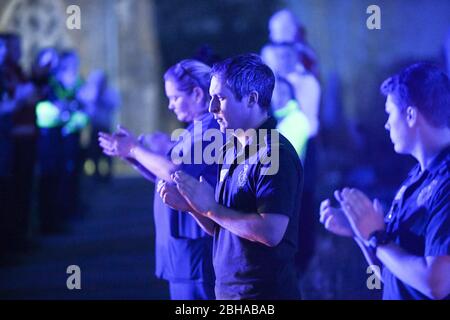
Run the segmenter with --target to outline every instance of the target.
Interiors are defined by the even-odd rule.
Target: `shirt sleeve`
[[[203,133],[209,129],[217,127],[217,124],[214,119],[207,121],[197,122],[194,124],[202,126],[202,130],[195,131],[192,127],[189,132],[188,137],[184,137],[182,141],[177,144],[177,148],[182,147],[183,152],[187,152],[183,156],[184,161],[177,167],[177,170],[183,171],[197,179],[201,176],[212,186],[215,187],[217,179],[217,163],[208,163],[204,157],[205,150],[208,146],[211,143],[203,140]],[[168,156],[170,157],[173,149],[169,151]],[[224,136],[222,135],[220,141],[223,141]],[[188,138],[189,144],[184,140]],[[209,121],[213,121],[212,125]]]
[[[303,183],[303,174],[300,162],[296,154],[280,147],[279,158],[273,157],[271,163],[261,165],[256,187],[256,203],[258,213],[271,213],[282,214],[292,218],[294,214],[298,214],[299,204],[301,196]],[[271,172],[270,165],[275,165],[277,160],[279,165],[275,174],[266,174]]]
[[[437,189],[438,191],[431,204],[431,218],[426,230],[425,251],[425,256],[433,256],[450,255],[450,181],[447,177],[444,183]]]

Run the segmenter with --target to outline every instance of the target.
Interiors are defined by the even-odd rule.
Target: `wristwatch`
[[[378,246],[387,244],[392,241],[388,233],[384,230],[379,230],[372,232],[369,237],[368,240],[369,247],[373,249],[375,253],[378,247]]]

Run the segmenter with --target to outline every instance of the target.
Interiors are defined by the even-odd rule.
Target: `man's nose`
[[[390,130],[390,126],[388,121],[387,121],[384,126],[385,129],[389,131]]]
[[[218,103],[214,100],[216,99],[211,99],[209,107],[209,112],[212,113],[216,113],[221,109],[218,107]]]

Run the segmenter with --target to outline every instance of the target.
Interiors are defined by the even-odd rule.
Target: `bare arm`
[[[194,210],[191,208],[188,212],[192,215],[200,226],[205,232],[211,236],[214,236],[215,229],[216,225],[214,221],[198,213]]]
[[[132,158],[123,158],[123,160],[127,162],[145,178],[150,181],[154,183],[156,183],[156,176],[143,166],[136,160]]]
[[[436,256],[415,256],[394,243],[388,243],[377,248],[376,256],[383,265],[399,279],[422,293],[432,299],[441,299],[450,294],[450,260],[450,256],[446,255]],[[369,198],[360,191],[356,189],[349,189],[345,188],[341,193],[340,202],[356,236],[363,242],[368,240],[373,231],[385,229],[383,218],[384,215],[380,204],[376,201],[372,204]]]
[[[354,239],[360,248],[369,266],[378,266],[378,268],[374,269],[373,270],[378,278],[382,281],[382,275],[379,271],[381,270],[381,263],[373,253],[371,249],[366,246],[363,241],[356,237],[354,237]]]
[[[199,182],[192,177],[182,172],[178,171],[173,175],[173,179],[180,193],[194,210],[197,214],[209,219],[224,228],[237,235],[250,241],[258,242],[272,247],[278,245],[282,239],[286,231],[289,220],[287,216],[277,213],[243,213],[220,205],[215,202],[213,188],[205,181],[201,177]]]
[[[378,247],[377,251],[377,256],[384,266],[390,270],[397,278],[413,287],[431,299],[442,299],[450,294],[450,256],[422,257],[412,255],[393,243]]]
[[[163,155],[151,151],[140,144],[135,137],[128,132],[122,129],[124,131],[117,134],[110,135],[104,132],[99,133],[99,139],[100,145],[103,149],[104,153],[110,156],[118,156],[122,158],[126,158],[128,162],[132,162],[143,175],[147,178],[148,174],[145,170],[149,171],[151,175],[155,176],[166,181],[170,181],[170,174],[175,171],[177,167],[168,159]]]
[[[289,217],[285,215],[276,213],[243,213],[217,204],[213,209],[207,212],[206,216],[222,227],[240,237],[251,241],[258,242],[270,247],[277,246],[282,240],[287,228],[289,221]]]
[[[154,153],[139,145],[132,146],[131,158],[135,160],[140,163],[143,167],[152,173],[157,177],[166,181],[171,181],[170,175],[177,170],[177,166],[164,156]]]

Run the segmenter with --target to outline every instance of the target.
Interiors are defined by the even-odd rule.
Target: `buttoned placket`
[[[390,231],[394,230],[398,230],[398,226],[401,222],[401,219],[406,217],[403,211],[406,203],[412,195],[414,193],[419,189],[421,185],[423,185],[429,176],[429,170],[423,170],[425,171],[415,173],[408,181],[406,188],[399,199],[395,201],[390,212],[387,217],[388,224]],[[411,189],[415,189],[412,192]]]

